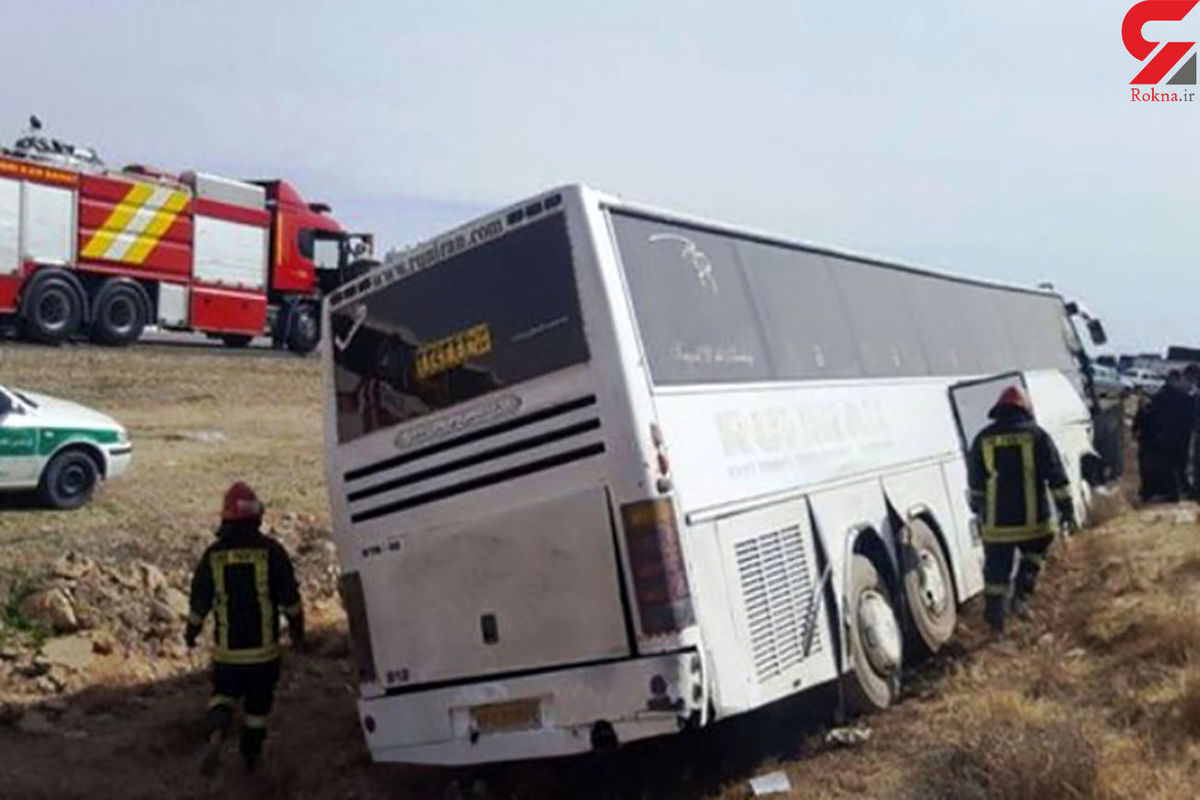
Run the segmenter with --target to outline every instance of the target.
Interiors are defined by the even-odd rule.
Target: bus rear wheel
[[[909,620],[909,643],[920,653],[931,655],[939,651],[953,636],[957,622],[957,604],[950,568],[937,536],[925,521],[915,518],[907,524],[901,535],[904,590]]]
[[[864,555],[856,553],[850,558],[847,614],[848,620],[848,640],[851,668],[843,680],[847,708],[853,713],[869,713],[887,708],[898,697],[901,665],[903,657],[903,641],[899,623],[889,590],[872,561]]]

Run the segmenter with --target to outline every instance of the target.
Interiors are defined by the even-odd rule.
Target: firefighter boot
[[[1019,594],[1014,597],[1012,606],[1013,612],[1021,619],[1027,621],[1032,618],[1032,613],[1029,605],[1029,601],[1027,595]]]
[[[266,729],[262,727],[245,727],[242,732],[240,739],[239,747],[247,772],[252,773],[257,770],[261,757],[263,746],[266,736]]]
[[[215,774],[219,766],[223,746],[232,722],[233,710],[231,706],[222,702],[211,706],[208,713],[209,733],[204,756],[200,767],[202,775],[211,776]]]
[[[1005,632],[1006,598],[1002,596],[986,596],[985,617],[991,632],[992,638],[1002,638]]]

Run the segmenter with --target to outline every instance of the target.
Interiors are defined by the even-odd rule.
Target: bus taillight
[[[621,512],[636,599],[643,635],[658,635],[677,632],[695,623],[686,570],[680,546],[674,506],[670,498],[659,498],[622,505]]]

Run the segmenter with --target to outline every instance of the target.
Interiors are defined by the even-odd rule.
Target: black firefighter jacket
[[[208,548],[194,571],[191,589],[189,624],[198,628],[211,609],[215,616],[213,662],[230,664],[253,664],[271,661],[279,657],[279,614],[287,615],[294,641],[303,636],[302,606],[292,564],[285,549],[275,540],[259,532],[257,527],[226,523],[222,527],[218,540]]]
[[[982,539],[992,543],[1021,541],[1053,534],[1047,492],[1048,488],[1062,514],[1072,515],[1069,483],[1058,452],[1050,436],[1027,415],[1002,409],[994,421],[976,436],[968,457],[968,479],[973,510],[982,518]]]

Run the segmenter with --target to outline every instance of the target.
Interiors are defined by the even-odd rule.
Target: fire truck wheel
[[[316,348],[320,340],[320,321],[315,304],[302,302],[292,306],[285,321],[286,338],[285,343],[289,350],[301,354],[309,353]]]
[[[99,477],[99,469],[95,459],[80,449],[67,449],[55,456],[46,467],[42,474],[38,489],[39,498],[46,505],[55,509],[66,510],[78,508],[89,501],[96,487]]]
[[[127,283],[117,282],[109,282],[98,293],[95,303],[91,334],[93,340],[107,345],[124,346],[136,341],[140,336],[146,324],[146,310],[138,290]]]
[[[83,306],[79,295],[66,277],[52,276],[36,282],[29,295],[22,303],[25,335],[35,341],[45,344],[59,344],[78,332],[83,318]]]

